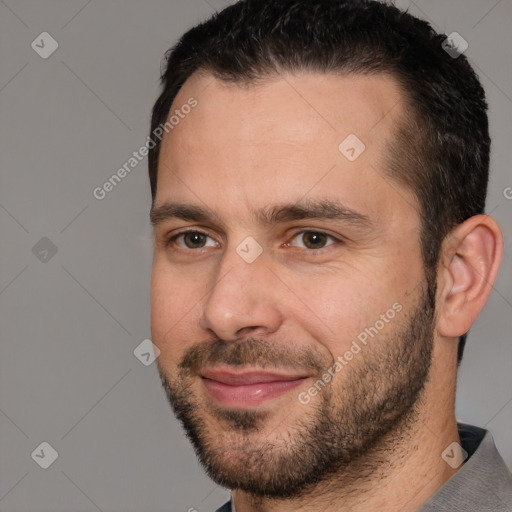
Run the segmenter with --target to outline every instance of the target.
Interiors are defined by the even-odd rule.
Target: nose
[[[243,336],[262,334],[267,334],[277,331],[282,321],[282,317],[276,292],[276,278],[266,265],[264,255],[260,255],[255,261],[248,263],[241,258],[233,248],[227,251],[212,278],[210,289],[203,306],[200,322],[200,327],[205,330],[211,330],[220,340],[236,340]]]

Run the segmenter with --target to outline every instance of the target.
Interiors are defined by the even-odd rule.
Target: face
[[[369,453],[390,431],[413,421],[429,369],[434,325],[434,306],[428,301],[420,248],[418,204],[413,193],[387,178],[383,161],[401,110],[402,93],[390,78],[304,74],[288,75],[250,86],[227,84],[207,75],[194,75],[184,84],[173,104],[172,112],[194,99],[198,104],[164,137],[160,155],[157,190],[152,216],[155,227],[155,248],[152,279],[152,337],[161,352],[157,362],[164,389],[209,475],[222,486],[275,497],[296,496]]]

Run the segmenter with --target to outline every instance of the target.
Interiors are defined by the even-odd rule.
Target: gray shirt
[[[468,454],[468,458],[464,464],[437,492],[430,500],[421,507],[420,512],[512,512],[512,475],[496,448],[491,433],[484,429],[466,424],[458,423],[459,435],[462,447]],[[230,500],[215,512],[236,512],[231,500]]]

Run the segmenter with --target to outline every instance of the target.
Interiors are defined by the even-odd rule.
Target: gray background
[[[151,108],[159,90],[159,71],[162,55],[186,29],[231,2],[210,0],[89,0],[0,0],[0,156],[1,160],[0,223],[2,246],[0,285],[1,331],[0,381],[0,508],[3,512],[118,511],[212,511],[230,495],[205,477],[169,408],[154,366],[143,366],[132,351],[149,335],[149,285],[152,249],[148,214],[150,199],[146,158],[101,201],[91,195],[146,141]],[[488,208],[501,224],[506,238],[505,260],[491,298],[471,333],[459,379],[457,410],[458,418],[490,429],[507,463],[512,467],[512,346],[509,342],[512,325],[512,202],[503,192],[511,186],[512,114],[511,36],[512,4],[509,0],[405,0],[397,3],[416,15],[429,19],[442,33],[459,32],[469,43],[467,54],[481,76],[489,100],[493,150]],[[60,46],[48,59],[42,59],[30,46],[41,32],[48,31]],[[59,457],[48,469],[41,469],[30,455],[44,440],[54,447]],[[36,257],[32,248],[46,236],[58,250]]]

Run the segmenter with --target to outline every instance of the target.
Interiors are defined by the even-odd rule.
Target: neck
[[[448,363],[441,370],[435,360],[448,355],[435,353],[430,375],[413,414],[398,425],[365,454],[328,480],[320,483],[306,495],[296,498],[281,500],[253,496],[238,490],[231,492],[237,512],[291,512],[299,509],[314,512],[332,512],[336,511],[367,512],[378,510],[384,512],[416,512],[458,470],[450,467],[441,457],[442,452],[453,442],[460,443],[454,411],[456,372],[446,370]],[[449,363],[456,365],[455,359]]]

